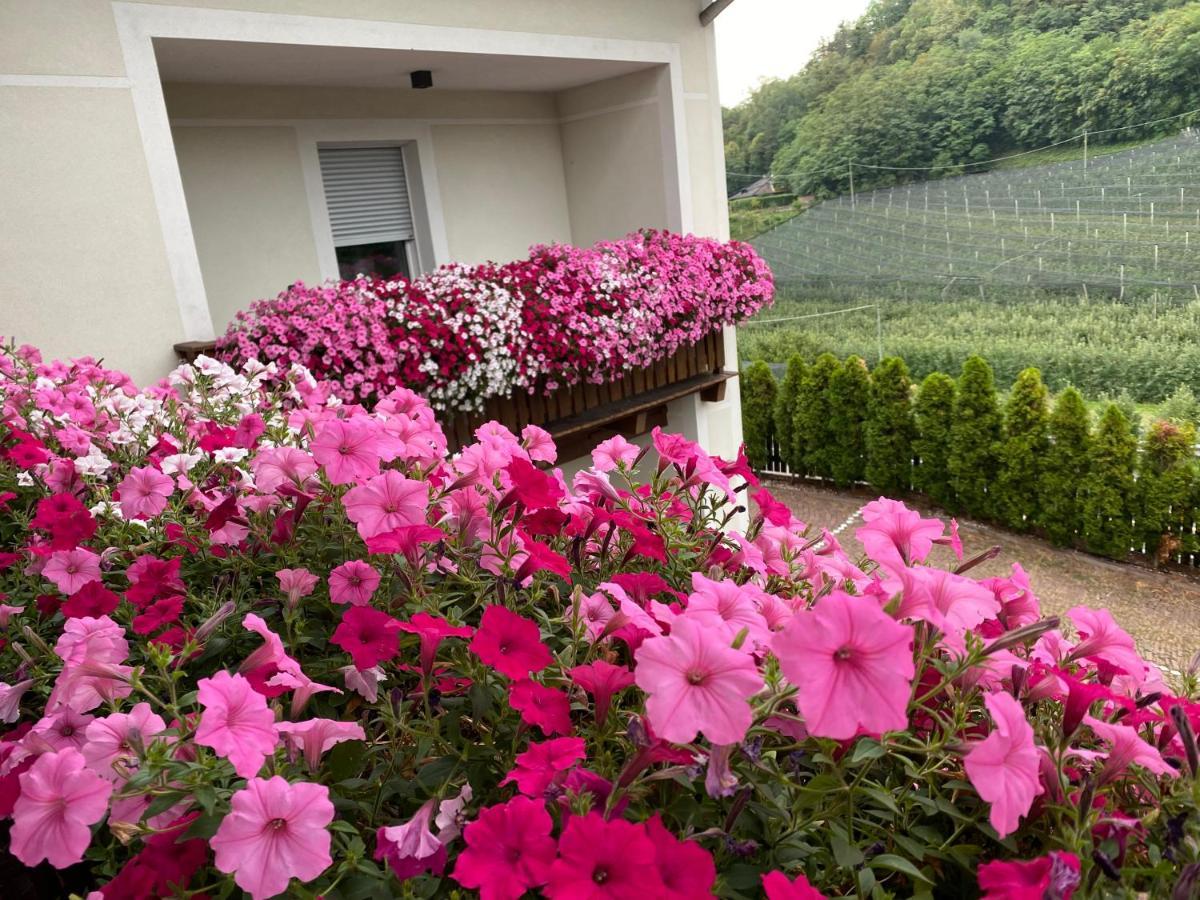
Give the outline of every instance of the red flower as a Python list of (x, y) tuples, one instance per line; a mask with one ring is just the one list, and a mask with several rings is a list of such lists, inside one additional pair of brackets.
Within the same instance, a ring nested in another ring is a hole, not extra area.
[(184, 600), (184, 596), (174, 595), (157, 601), (132, 620), (132, 629), (134, 633), (143, 635), (149, 634), (162, 626), (175, 622), (181, 616)]
[(621, 819), (606, 820), (596, 811), (585, 815), (572, 817), (568, 822), (559, 840), (559, 857), (551, 867), (549, 882), (543, 892), (550, 898), (625, 898), (636, 900), (664, 896), (664, 887), (659, 874), (656, 848), (642, 827)]
[(570, 700), (564, 692), (547, 687), (528, 679), (515, 682), (510, 688), (509, 699), (510, 705), (521, 713), (522, 722), (537, 726), (545, 735), (564, 734), (571, 732), (570, 709)]
[(518, 900), (525, 892), (547, 882), (555, 855), (555, 842), (550, 836), (553, 823), (543, 804), (519, 795), (506, 803), (482, 809), (476, 820), (467, 825), (463, 834), (467, 846), (460, 854), (451, 877), (462, 886), (479, 890), (481, 900)]
[(427, 676), (431, 673), (437, 650), (442, 640), (449, 637), (462, 638), (471, 638), (475, 630), (467, 626), (453, 626), (447, 620), (433, 616), (423, 611), (414, 614), (409, 622), (400, 622), (399, 627), (402, 631), (420, 635), (420, 655), (422, 672)]
[(368, 669), (391, 659), (398, 653), (401, 622), (384, 613), (369, 607), (350, 607), (345, 612), (330, 641), (340, 647), (353, 657), (355, 668), (362, 670)]
[(510, 491), (501, 503), (502, 507), (514, 501), (520, 502), (527, 510), (537, 510), (548, 507), (555, 507), (564, 496), (563, 487), (554, 477), (538, 469), (522, 457), (514, 457), (505, 469), (512, 483)]
[(72, 549), (93, 536), (97, 529), (97, 524), (93, 516), (78, 498), (71, 494), (60, 493), (43, 498), (38, 502), (36, 514), (30, 523), (32, 527), (47, 530), (51, 536), (51, 547), (55, 550), (67, 550)]
[(62, 605), (61, 610), (66, 618), (93, 617), (98, 618), (114, 611), (119, 603), (119, 596), (107, 589), (98, 581), (91, 581), (76, 591)]
[(148, 897), (169, 896), (173, 894), (172, 886), (186, 888), (197, 870), (207, 862), (209, 856), (207, 843), (203, 838), (181, 839), (183, 832), (200, 815), (199, 811), (190, 813), (175, 821), (165, 830), (158, 832), (147, 838), (143, 849), (127, 863), (117, 875), (100, 890), (105, 900), (141, 900)]
[(593, 696), (595, 704), (595, 719), (601, 726), (605, 722), (613, 694), (632, 685), (635, 679), (634, 673), (626, 667), (612, 664), (602, 660), (597, 660), (589, 664), (577, 666), (569, 671), (571, 679), (586, 691)]
[(547, 571), (565, 578), (570, 575), (571, 569), (569, 561), (550, 547), (527, 536), (523, 536), (521, 543), (528, 556), (514, 575), (516, 582), (522, 582), (528, 577), (538, 572)]
[(581, 738), (568, 737), (554, 739), (538, 743), (530, 743), (526, 751), (516, 756), (516, 766), (508, 772), (501, 784), (515, 783), (523, 794), (535, 798), (541, 798), (547, 787), (586, 757), (585, 741)]
[(537, 624), (501, 606), (491, 605), (485, 610), (479, 627), (468, 649), (482, 661), (511, 679), (520, 679), (546, 668), (552, 661), (551, 652), (542, 642)]

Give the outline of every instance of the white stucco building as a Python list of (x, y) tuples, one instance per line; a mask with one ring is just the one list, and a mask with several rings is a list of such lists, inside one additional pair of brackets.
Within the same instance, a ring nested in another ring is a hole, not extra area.
[[(712, 27), (700, 24), (701, 0), (95, 0), (0, 0), (0, 334), (40, 346), (49, 356), (96, 355), (145, 382), (174, 365), (173, 343), (213, 338), (237, 310), (298, 280), (317, 282), (372, 257), (415, 273), (452, 260), (470, 263), (519, 257), (534, 243), (556, 241), (584, 245), (647, 225), (726, 238), (722, 137)], [(670, 401), (669, 424), (717, 452), (731, 454), (741, 439), (736, 380), (720, 402), (705, 402), (698, 394)], [(429, 72), (432, 88), (413, 88), (412, 72)], [(725, 335), (726, 359), (736, 361), (732, 333)]]

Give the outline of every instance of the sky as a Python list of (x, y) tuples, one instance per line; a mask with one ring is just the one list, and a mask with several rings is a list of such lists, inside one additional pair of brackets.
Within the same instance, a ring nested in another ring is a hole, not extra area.
[(831, 36), (842, 21), (856, 19), (867, 8), (869, 0), (735, 0), (715, 21), (721, 104), (732, 106), (745, 99), (763, 78), (786, 77), (800, 70), (822, 40)]

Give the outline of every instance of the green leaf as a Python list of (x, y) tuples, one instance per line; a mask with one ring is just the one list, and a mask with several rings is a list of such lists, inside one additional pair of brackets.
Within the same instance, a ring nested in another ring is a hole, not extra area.
[(924, 874), (910, 861), (900, 856), (893, 854), (881, 854), (869, 860), (869, 865), (874, 868), (883, 868), (902, 873), (913, 879), (932, 884), (932, 880)]
[(830, 825), (830, 843), (835, 860), (839, 867), (846, 868), (853, 868), (862, 864), (865, 857), (859, 848), (849, 843), (843, 830), (839, 826)]
[(203, 814), (194, 820), (184, 834), (183, 839), (201, 838), (207, 840), (215, 834), (224, 816), (210, 812)]
[(880, 758), (886, 754), (886, 748), (877, 742), (867, 738), (863, 738), (858, 741), (851, 756), (850, 763), (851, 766), (856, 766), (866, 761)]
[(361, 772), (366, 755), (366, 744), (361, 741), (345, 741), (334, 746), (327, 756), (326, 767), (330, 774), (331, 779), (336, 782), (344, 782)]

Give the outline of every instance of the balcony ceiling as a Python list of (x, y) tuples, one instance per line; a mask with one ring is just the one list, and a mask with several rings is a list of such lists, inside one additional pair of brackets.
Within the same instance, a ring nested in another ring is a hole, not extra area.
[(156, 39), (154, 43), (162, 81), (168, 82), (411, 89), (408, 72), (424, 68), (432, 72), (435, 90), (558, 91), (647, 68), (651, 65), (641, 62), (362, 48), (180, 39)]

